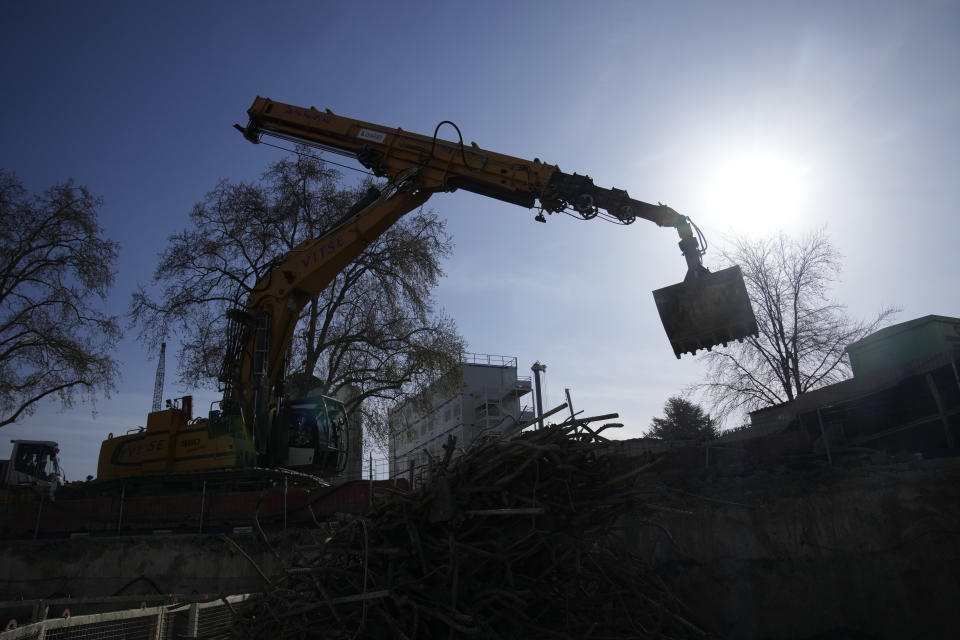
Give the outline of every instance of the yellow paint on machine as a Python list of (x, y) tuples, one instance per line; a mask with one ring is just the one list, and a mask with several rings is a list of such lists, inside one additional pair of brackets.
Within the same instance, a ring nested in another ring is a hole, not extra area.
[(252, 443), (241, 424), (233, 424), (228, 420), (221, 421), (203, 420), (190, 421), (188, 413), (177, 407), (149, 413), (146, 428), (134, 433), (116, 437), (111, 436), (102, 443), (98, 466), (97, 479), (105, 480), (149, 473), (161, 473), (226, 469), (252, 466), (255, 456)]

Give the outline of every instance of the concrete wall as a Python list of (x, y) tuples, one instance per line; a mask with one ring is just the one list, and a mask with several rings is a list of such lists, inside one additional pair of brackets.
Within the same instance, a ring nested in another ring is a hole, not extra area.
[(664, 479), (658, 489), (651, 489), (626, 520), (625, 546), (649, 562), (680, 599), (694, 607), (701, 623), (726, 638), (956, 638), (960, 624), (956, 610), (960, 587), (960, 459), (850, 468), (824, 467), (811, 471), (791, 471), (783, 467), (727, 478), (706, 472)]
[[(667, 454), (685, 465), (656, 466), (637, 483), (634, 509), (624, 518), (617, 543), (644, 559), (680, 600), (690, 605), (693, 620), (731, 640), (753, 638), (944, 638), (957, 636), (956, 602), (960, 601), (960, 459), (922, 460), (879, 465), (831, 466), (815, 461), (806, 471), (777, 466), (735, 474), (702, 467), (702, 450), (693, 450), (686, 459), (678, 451)], [(135, 538), (94, 538), (0, 543), (0, 601), (61, 596), (88, 597), (138, 593), (235, 593), (261, 590), (264, 582), (257, 568), (272, 578), (283, 572), (273, 553), (251, 535), (231, 536), (212, 535)], [(281, 550), (313, 542), (312, 532), (302, 530), (273, 541)], [(241, 545), (249, 559), (233, 545)]]
[(226, 594), (255, 592), (263, 589), (264, 582), (253, 562), (268, 575), (276, 575), (279, 569), (274, 556), (249, 534), (230, 538), (251, 557), (252, 562), (243, 556), (232, 543), (217, 535), (205, 536), (159, 536), (128, 538), (79, 538), (68, 540), (13, 541), (0, 542), (0, 601), (58, 597), (94, 597), (135, 594), (172, 593)]

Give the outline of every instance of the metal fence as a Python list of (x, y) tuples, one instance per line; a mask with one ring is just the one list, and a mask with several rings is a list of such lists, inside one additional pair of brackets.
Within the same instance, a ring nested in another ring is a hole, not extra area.
[(386, 457), (379, 457), (370, 455), (364, 461), (362, 478), (368, 480), (370, 479), (379, 481), (391, 479), (389, 459)]
[(490, 365), (504, 367), (517, 367), (517, 358), (512, 356), (507, 356), (490, 354), (468, 353), (461, 354), (461, 362), (465, 364), (473, 364)]
[[(384, 481), (389, 480), (398, 481), (411, 479), (411, 469), (408, 457), (405, 457), (392, 473), (389, 458), (382, 456), (368, 455), (363, 462), (362, 479), (367, 480)], [(414, 477), (423, 476), (430, 465), (420, 462), (413, 466)]]
[(391, 474), (390, 462), (389, 458), (369, 456), (364, 462), (362, 480), (391, 481), (398, 488), (406, 489), (420, 487), (429, 475), (430, 464), (421, 462), (412, 465), (410, 459), (404, 459)]
[[(119, 604), (118, 600), (109, 598), (101, 599), (42, 601), (18, 603), (0, 603), (0, 613), (31, 608), (35, 616), (42, 616), (38, 621), (22, 625), (18, 624), (16, 618), (9, 618), (4, 631), (0, 631), (0, 640), (176, 640), (190, 638), (202, 638), (212, 640), (231, 638), (230, 631), (239, 605), (252, 596), (248, 594), (223, 597), (205, 602), (176, 602), (176, 596), (162, 596), (174, 602), (150, 607), (144, 599), (139, 608), (100, 612), (83, 615), (71, 615), (71, 607), (65, 607), (62, 612), (58, 611), (60, 603), (101, 607)], [(41, 619), (51, 612), (59, 614), (59, 618)], [(129, 603), (129, 598), (122, 601)]]

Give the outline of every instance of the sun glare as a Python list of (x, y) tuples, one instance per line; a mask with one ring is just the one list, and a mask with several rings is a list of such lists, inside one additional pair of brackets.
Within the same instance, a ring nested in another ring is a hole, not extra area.
[(781, 155), (757, 152), (728, 158), (717, 164), (708, 181), (707, 205), (718, 224), (736, 231), (764, 235), (779, 230), (795, 216), (802, 196), (803, 173), (799, 165)]

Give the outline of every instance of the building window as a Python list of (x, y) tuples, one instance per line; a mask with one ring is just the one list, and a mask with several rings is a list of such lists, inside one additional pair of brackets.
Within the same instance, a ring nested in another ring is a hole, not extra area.
[(492, 403), (487, 403), (477, 407), (476, 411), (476, 415), (478, 418), (489, 417), (497, 417), (501, 415), (500, 407), (496, 404)]

